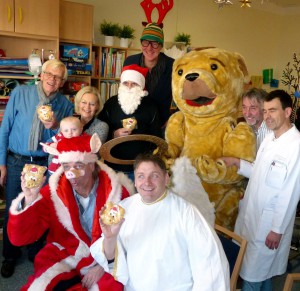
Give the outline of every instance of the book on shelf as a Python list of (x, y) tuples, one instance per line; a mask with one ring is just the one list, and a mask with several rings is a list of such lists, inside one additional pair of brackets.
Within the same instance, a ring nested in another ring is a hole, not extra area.
[(62, 62), (73, 63), (79, 63), (84, 64), (88, 62), (88, 60), (86, 59), (81, 59), (73, 57), (60, 57), (60, 59)]
[(96, 54), (93, 50), (92, 52), (92, 56), (91, 60), (92, 68), (92, 76), (95, 77), (97, 76), (96, 71)]
[(9, 96), (0, 96), (0, 106), (3, 105), (7, 105), (9, 98)]
[(111, 97), (118, 94), (119, 83), (118, 82), (110, 81), (102, 81), (100, 84), (100, 93), (103, 103)]
[(121, 73), (122, 71), (123, 65), (125, 58), (125, 51), (119, 51), (118, 53), (117, 51), (116, 66), (115, 78), (120, 78)]
[(27, 66), (28, 68), (28, 58), (14, 58), (4, 57), (0, 57), (0, 65), (11, 66)]
[(89, 70), (70, 70), (69, 68), (68, 73), (69, 75), (84, 76), (91, 76), (91, 71)]
[(101, 77), (104, 78), (119, 78), (122, 70), (123, 65), (125, 58), (125, 52), (126, 51), (115, 48), (104, 48), (102, 49), (101, 70)]

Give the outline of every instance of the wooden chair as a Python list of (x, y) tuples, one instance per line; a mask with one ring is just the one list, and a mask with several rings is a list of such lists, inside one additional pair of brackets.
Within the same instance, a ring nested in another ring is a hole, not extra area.
[(289, 273), (286, 278), (284, 286), (283, 291), (291, 291), (292, 289), (292, 288), (294, 281), (299, 281), (300, 279), (300, 273)]
[[(155, 144), (157, 147), (157, 154), (161, 154), (167, 150), (167, 146), (168, 146), (165, 140), (156, 136), (141, 134), (132, 134), (134, 135), (130, 135), (122, 137), (115, 138), (103, 144), (100, 149), (100, 155), (102, 159), (108, 162), (116, 164), (127, 165), (132, 165), (134, 162), (134, 160), (123, 160), (116, 158), (111, 155), (111, 151), (113, 147), (121, 143), (133, 141), (144, 141)], [(130, 147), (130, 142), (129, 145)]]
[(246, 250), (247, 242), (246, 240), (235, 233), (219, 225), (215, 224), (215, 229), (218, 234), (229, 263), (230, 269), (230, 290), (235, 291), (237, 283), (239, 277), (239, 273), (241, 268), (244, 255)]

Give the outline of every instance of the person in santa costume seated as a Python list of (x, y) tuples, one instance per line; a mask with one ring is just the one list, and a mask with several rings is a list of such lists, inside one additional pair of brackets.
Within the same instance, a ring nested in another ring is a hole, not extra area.
[(43, 187), (27, 188), (23, 172), (21, 178), (22, 191), (12, 204), (9, 212), (8, 234), (12, 244), (19, 246), (26, 245), (35, 241), (48, 229), (48, 233), (46, 245), (37, 255), (34, 262), (34, 274), (30, 276), (28, 281), (22, 290), (66, 290), (72, 286), (77, 285), (80, 290), (109, 290), (114, 291), (123, 290), (123, 286), (108, 273), (91, 257), (89, 246), (101, 236), (101, 230), (99, 224), (99, 211), (107, 201), (117, 202), (132, 193), (134, 188), (130, 180), (124, 175), (117, 175), (111, 168), (97, 160), (97, 153), (102, 144), (96, 133), (93, 136), (85, 135), (63, 140), (57, 144), (57, 149), (48, 147), (47, 151), (58, 156), (61, 167), (49, 178), (49, 184)]
[[(147, 134), (162, 137), (160, 121), (157, 107), (154, 101), (148, 97), (148, 93), (145, 88), (145, 79), (148, 72), (148, 68), (143, 68), (135, 64), (127, 66), (124, 66), (120, 77), (120, 83), (118, 91), (118, 95), (113, 96), (107, 100), (102, 111), (100, 113), (98, 118), (109, 125), (109, 129), (108, 140), (119, 137), (122, 137), (134, 134)], [(148, 142), (132, 141), (116, 145), (111, 151), (111, 155), (116, 158), (123, 160), (134, 160), (139, 153), (147, 152), (153, 150), (157, 147)], [(122, 165), (106, 163), (115, 170), (124, 172), (133, 180), (133, 165)]]
[(167, 188), (170, 179), (164, 162), (159, 156), (142, 154), (137, 157), (134, 164), (135, 184), (138, 193), (120, 202), (119, 206), (125, 209), (125, 216), (119, 223), (111, 225), (105, 224), (105, 208), (101, 209), (100, 216), (100, 224), (103, 234), (91, 247), (91, 254), (95, 259), (107, 272), (111, 272), (117, 280), (123, 283), (126, 291), (151, 291), (155, 290), (200, 291), (230, 291), (229, 280), (229, 265), (224, 251), (216, 233), (194, 206)]

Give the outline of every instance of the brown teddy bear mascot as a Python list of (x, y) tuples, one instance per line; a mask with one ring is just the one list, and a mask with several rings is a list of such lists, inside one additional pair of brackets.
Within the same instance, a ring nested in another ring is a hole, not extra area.
[(173, 114), (169, 119), (166, 130), (166, 140), (168, 144), (167, 160), (168, 164), (173, 164), (174, 160), (180, 156), (187, 156), (196, 168), (204, 188), (209, 195), (210, 201), (214, 203), (216, 211), (216, 223), (229, 228), (233, 228), (237, 214), (239, 200), (244, 196), (243, 177), (238, 175), (236, 167), (227, 168), (220, 157), (231, 156), (243, 159), (252, 162), (256, 155), (255, 136), (251, 128), (245, 122), (237, 123), (238, 109), (241, 103), (241, 96), (243, 91), (245, 78), (247, 74), (247, 69), (244, 60), (239, 54), (216, 48), (207, 48), (200, 50), (195, 50), (188, 53), (174, 62), (172, 76), (172, 87), (174, 100), (180, 111)]

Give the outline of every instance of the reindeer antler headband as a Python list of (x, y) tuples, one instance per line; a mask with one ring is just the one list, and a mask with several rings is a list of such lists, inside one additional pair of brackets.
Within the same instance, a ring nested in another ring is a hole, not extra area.
[[(152, 13), (155, 8), (158, 10), (159, 17), (157, 21), (155, 21), (161, 28), (163, 27), (163, 23), (162, 23), (164, 19), (166, 14), (172, 9), (173, 5), (173, 0), (163, 0), (159, 3), (153, 3), (152, 0), (143, 0), (140, 4), (142, 7), (144, 9), (147, 20), (148, 23), (152, 23)], [(143, 22), (144, 26), (146, 24), (148, 24)]]

